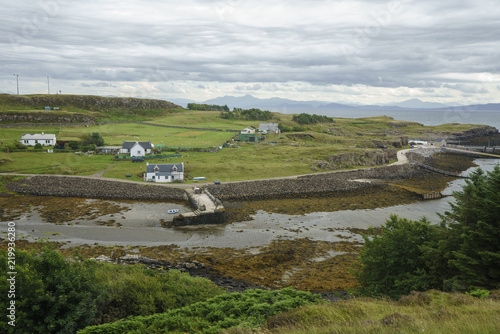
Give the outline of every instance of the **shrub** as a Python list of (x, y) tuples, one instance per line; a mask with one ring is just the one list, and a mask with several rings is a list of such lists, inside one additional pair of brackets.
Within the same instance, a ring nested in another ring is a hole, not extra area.
[(222, 288), (218, 288), (215, 284), (206, 279), (192, 277), (188, 274), (175, 270), (162, 273), (149, 269), (141, 265), (135, 265), (119, 266), (114, 264), (97, 263), (93, 264), (96, 270), (97, 284), (107, 293), (93, 324), (98, 324), (115, 321), (132, 315), (141, 316), (151, 315), (155, 313), (161, 313), (171, 309), (182, 307), (217, 296), (225, 292)]
[(480, 299), (484, 298), (489, 297), (490, 293), (488, 290), (480, 289), (476, 289), (466, 293), (467, 294), (474, 297), (480, 298)]
[(218, 333), (222, 330), (238, 326), (243, 327), (255, 327), (263, 324), (267, 318), (276, 314), (305, 305), (317, 304), (321, 301), (321, 297), (307, 292), (301, 292), (289, 288), (278, 291), (248, 290), (243, 293), (224, 294), (203, 302), (199, 302), (192, 305), (147, 317), (133, 317), (110, 324), (88, 327), (78, 333), (80, 334), (115, 333), (135, 332), (139, 333), (176, 332), (189, 332)]
[(325, 123), (334, 123), (334, 120), (331, 118), (326, 116), (313, 114), (301, 113), (301, 114), (293, 116), (292, 120), (300, 124), (306, 124)]
[[(94, 284), (95, 278), (93, 268), (85, 263), (69, 263), (59, 254), (52, 250), (45, 249), (42, 253), (38, 254), (17, 250), (15, 258), (15, 268), (17, 273), (15, 277), (15, 295), (16, 319), (15, 328), (4, 322), (0, 322), (0, 331), (4, 333), (72, 333), (89, 325), (93, 319), (102, 296), (102, 291)], [(3, 250), (0, 254), (0, 291), (7, 291), (7, 273), (13, 270), (8, 270), (8, 254)], [(6, 293), (2, 293), (0, 297), (0, 308), (5, 310), (10, 302)]]
[(386, 295), (396, 299), (415, 290), (423, 291), (430, 287), (430, 279), (426, 271), (426, 265), (423, 259), (421, 250), (422, 240), (429, 240), (433, 238), (434, 232), (434, 227), (430, 225), (430, 222), (424, 219), (420, 221), (412, 221), (392, 215), (382, 228), (382, 235), (364, 236), (365, 248), (360, 254), (360, 260), (361, 264), (354, 273), (362, 286), (360, 290), (363, 295), (378, 296)]

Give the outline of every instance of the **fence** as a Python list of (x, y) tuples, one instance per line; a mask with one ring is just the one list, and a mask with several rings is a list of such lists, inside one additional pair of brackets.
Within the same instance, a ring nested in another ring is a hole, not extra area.
[[(156, 155), (140, 157), (146, 160), (153, 159), (169, 158), (174, 157), (179, 157), (182, 155), (178, 154), (172, 154), (168, 155)], [(130, 160), (133, 158), (130, 156), (118, 156), (118, 155), (113, 159), (118, 160)]]
[(426, 165), (420, 163), (416, 163), (414, 164), (422, 168), (436, 172), (444, 175), (462, 178), (469, 178), (466, 176), (461, 175), (456, 172), (455, 173), (443, 170)]

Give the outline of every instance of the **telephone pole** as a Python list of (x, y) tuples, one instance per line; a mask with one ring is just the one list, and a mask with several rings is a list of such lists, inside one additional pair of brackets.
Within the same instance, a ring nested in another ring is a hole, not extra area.
[(14, 74), (12, 75), (16, 76), (17, 88), (17, 95), (19, 95), (19, 79), (18, 81), (19, 74)]

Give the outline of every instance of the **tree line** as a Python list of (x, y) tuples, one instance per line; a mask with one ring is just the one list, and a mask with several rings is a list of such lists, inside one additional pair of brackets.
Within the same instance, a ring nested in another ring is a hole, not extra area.
[(322, 115), (310, 114), (305, 113), (301, 113), (301, 114), (293, 116), (292, 120), (300, 124), (307, 124), (326, 123), (334, 123), (334, 122), (333, 118)]
[(264, 121), (272, 119), (273, 117), (271, 112), (267, 110), (261, 110), (257, 108), (246, 109), (238, 108), (233, 108), (233, 111), (220, 112), (220, 117), (224, 119), (228, 119), (251, 120), (257, 120)]
[(226, 111), (226, 112), (230, 111), (229, 107), (226, 105), (223, 106), (219, 105), (200, 104), (194, 103), (188, 103), (187, 105), (187, 109), (192, 110), (214, 111)]

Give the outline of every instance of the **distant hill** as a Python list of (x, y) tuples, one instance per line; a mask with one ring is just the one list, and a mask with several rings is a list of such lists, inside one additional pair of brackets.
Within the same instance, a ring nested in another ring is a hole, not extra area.
[(275, 98), (261, 99), (248, 95), (239, 97), (231, 96), (224, 96), (208, 100), (201, 102), (208, 104), (227, 105), (231, 109), (235, 107), (240, 108), (256, 108), (285, 113), (290, 113), (294, 109), (314, 109), (329, 103), (324, 101), (298, 101), (274, 97)]
[(500, 113), (500, 103), (491, 103), (487, 104), (480, 104), (461, 106), (457, 106), (445, 108), (442, 109), (446, 110), (453, 110), (458, 111), (462, 110), (467, 111), (499, 111)]
[(199, 103), (223, 105), (227, 105), (231, 109), (235, 107), (242, 108), (256, 108), (284, 113), (313, 112), (319, 112), (329, 110), (350, 110), (348, 109), (357, 110), (418, 110), (474, 110), (481, 111), (500, 110), (500, 104), (487, 104), (460, 106), (453, 106), (440, 103), (423, 101), (419, 99), (413, 99), (381, 105), (359, 105), (321, 101), (301, 101), (278, 98), (272, 98), (262, 99), (249, 95), (239, 97), (233, 96), (224, 96), (204, 101)]
[(387, 106), (392, 106), (404, 108), (419, 109), (428, 109), (445, 108), (449, 107), (449, 105), (433, 102), (425, 102), (418, 99), (409, 99), (411, 100), (407, 100), (400, 102), (387, 104)]

